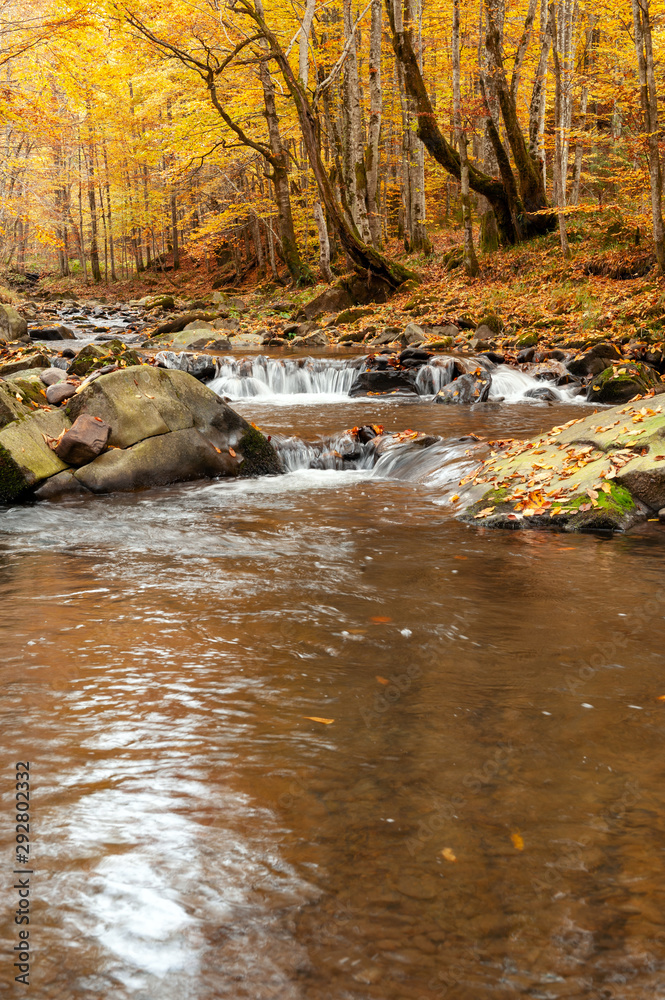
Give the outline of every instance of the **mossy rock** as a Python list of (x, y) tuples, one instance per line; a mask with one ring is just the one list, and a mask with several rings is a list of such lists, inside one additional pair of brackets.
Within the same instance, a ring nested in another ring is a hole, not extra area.
[(529, 331), (522, 334), (516, 338), (515, 345), (518, 349), (523, 349), (536, 346), (538, 342), (538, 334), (533, 331)]
[(37, 410), (29, 415), (8, 424), (0, 430), (0, 501), (12, 501), (20, 498), (42, 481), (68, 468), (47, 445), (45, 437), (55, 438), (71, 425), (62, 410)]
[(353, 323), (366, 316), (374, 315), (375, 310), (371, 308), (364, 308), (360, 307), (347, 309), (338, 314), (335, 321), (336, 325)]
[(491, 312), (484, 315), (479, 322), (479, 326), (485, 325), (496, 335), (500, 334), (504, 328), (504, 324), (502, 319), (495, 313)]
[(429, 341), (424, 345), (427, 350), (446, 350), (451, 349), (454, 343), (453, 337), (447, 336), (433, 341)]
[(625, 362), (606, 369), (594, 378), (587, 390), (587, 398), (590, 402), (616, 405), (628, 401), (637, 395), (643, 395), (655, 388), (665, 388), (657, 371), (649, 366), (641, 362)]
[(265, 436), (251, 424), (240, 440), (236, 449), (241, 456), (240, 473), (241, 477), (250, 477), (262, 475), (278, 474), (284, 471), (281, 463), (274, 449)]
[(419, 288), (419, 282), (413, 279), (409, 279), (399, 285), (398, 290), (401, 293), (407, 293), (415, 291)]

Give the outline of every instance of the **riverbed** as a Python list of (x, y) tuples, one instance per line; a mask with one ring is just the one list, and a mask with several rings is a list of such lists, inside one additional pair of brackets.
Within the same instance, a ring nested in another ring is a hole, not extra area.
[[(310, 440), (369, 423), (436, 434), (445, 441), (438, 466), (403, 463), (388, 469), (298, 468), (282, 477), (186, 484), (132, 494), (2, 508), (0, 516), (0, 678), (2, 684), (3, 816), (8, 818), (15, 761), (30, 760), (32, 819), (31, 999), (37, 1000), (364, 1000), (532, 998), (651, 998), (665, 996), (665, 817), (662, 782), (665, 537), (657, 522), (614, 538), (472, 528), (457, 522), (449, 498), (455, 472), (468, 461), (469, 437), (528, 436), (589, 411), (581, 404), (496, 403), (469, 409), (414, 399), (285, 398), (284, 394), (232, 404), (269, 434)], [(12, 912), (6, 909), (1, 930), (5, 956), (18, 940)], [(5, 818), (1, 832), (6, 873), (10, 871), (15, 834)], [(5, 958), (0, 983), (9, 989), (15, 972)]]

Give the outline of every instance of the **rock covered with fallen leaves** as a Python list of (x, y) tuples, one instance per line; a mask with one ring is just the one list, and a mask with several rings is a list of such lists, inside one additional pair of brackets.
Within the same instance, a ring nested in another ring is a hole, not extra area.
[(604, 410), (556, 427), (537, 439), (489, 442), (490, 456), (461, 482), (462, 500), (467, 504), (461, 519), (483, 526), (519, 528), (553, 528), (566, 531), (625, 530), (648, 517), (654, 517), (665, 505), (665, 397), (660, 395)]
[(283, 471), (272, 445), (260, 432), (228, 407), (218, 396), (187, 373), (142, 364), (104, 374), (95, 373), (79, 384), (72, 396), (58, 405), (49, 405), (39, 371), (18, 372), (0, 384), (0, 501), (10, 502), (33, 496), (43, 500), (66, 493), (105, 493), (156, 486), (180, 481), (221, 476), (248, 476)]

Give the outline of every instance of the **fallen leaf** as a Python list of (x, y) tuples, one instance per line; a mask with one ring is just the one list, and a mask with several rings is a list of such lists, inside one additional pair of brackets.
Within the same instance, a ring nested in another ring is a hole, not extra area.
[(392, 618), (388, 616), (372, 616), (369, 620), (375, 623), (387, 623), (392, 621)]
[(455, 502), (455, 501), (459, 500), (459, 494), (455, 494), (450, 498), (451, 502)]
[(228, 453), (229, 453), (231, 457), (237, 457), (235, 450), (231, 447), (228, 448)]
[(447, 861), (452, 862), (456, 862), (457, 860), (456, 856), (451, 848), (447, 847), (441, 850), (441, 854)]
[(512, 843), (516, 850), (521, 851), (524, 849), (524, 842), (523, 838), (519, 832), (515, 832), (511, 834), (511, 839)]
[(391, 682), (389, 680), (378, 675), (376, 675), (376, 681), (383, 685), (387, 685)]
[(330, 719), (319, 717), (302, 717), (305, 719), (327, 725), (334, 723), (335, 719)]

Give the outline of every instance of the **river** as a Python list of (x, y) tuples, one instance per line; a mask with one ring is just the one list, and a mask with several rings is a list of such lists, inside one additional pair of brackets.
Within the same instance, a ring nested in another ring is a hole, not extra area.
[(298, 467), (283, 477), (185, 484), (139, 493), (0, 509), (0, 679), (2, 686), (2, 851), (8, 888), (15, 840), (10, 810), (15, 762), (29, 760), (31, 781), (31, 986), (16, 986), (8, 954), (18, 941), (12, 890), (5, 889), (0, 985), (35, 1000), (486, 1000), (515, 997), (644, 1000), (665, 996), (665, 812), (663, 805), (665, 542), (658, 523), (615, 538), (490, 530), (461, 525), (447, 500), (453, 480), (444, 465), (469, 463), (463, 436), (526, 436), (588, 411), (578, 404), (491, 404), (475, 408), (443, 407), (421, 399), (350, 399), (312, 393), (242, 398), (236, 408), (270, 434), (315, 438), (374, 421), (396, 430), (408, 427), (444, 437), (437, 470), (407, 461), (385, 470)]

